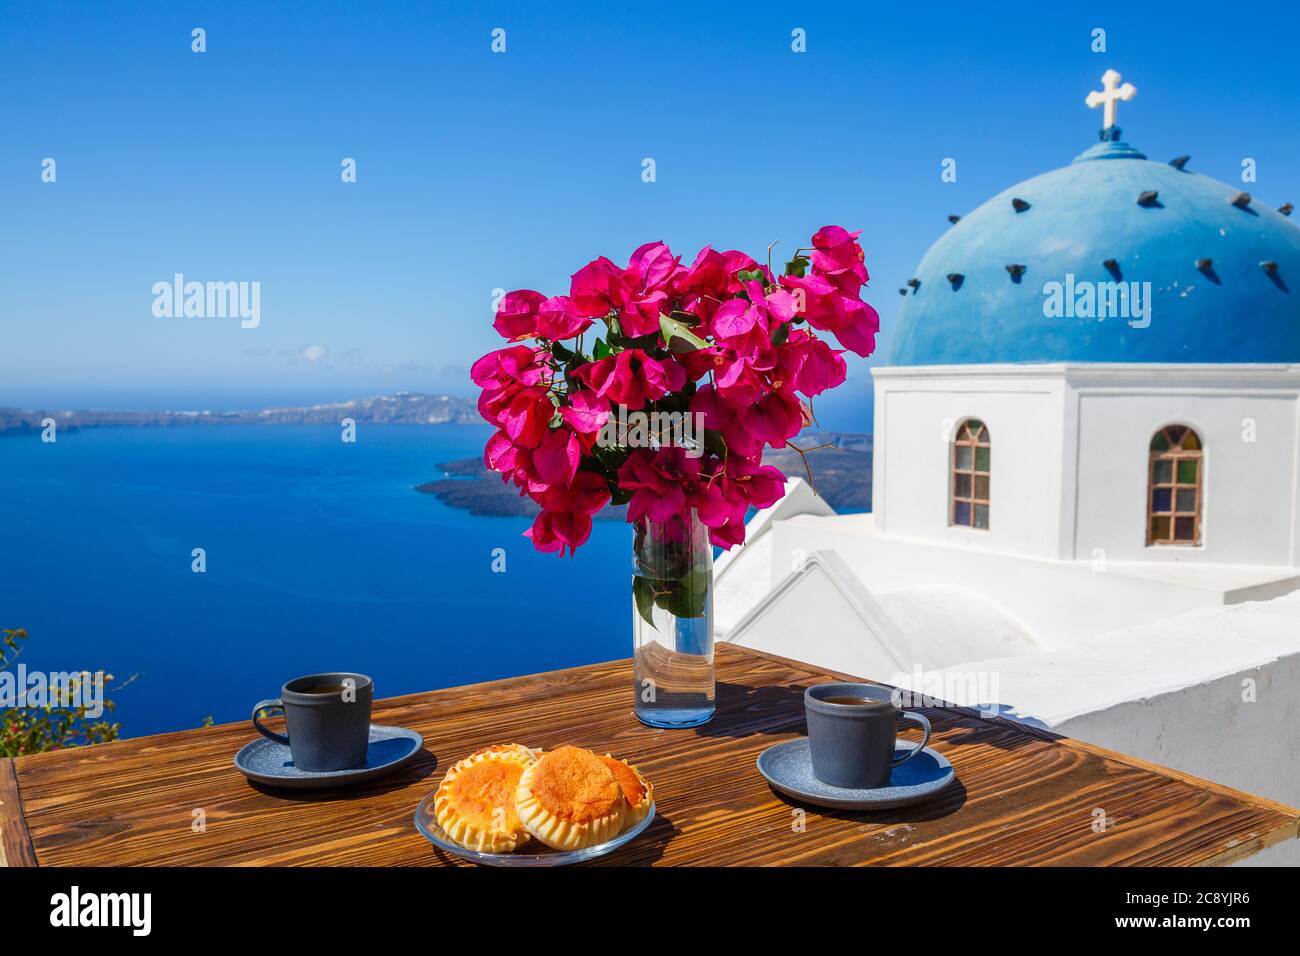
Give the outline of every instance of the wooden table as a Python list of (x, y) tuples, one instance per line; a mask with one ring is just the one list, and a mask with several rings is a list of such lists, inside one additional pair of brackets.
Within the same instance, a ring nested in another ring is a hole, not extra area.
[[(599, 862), (609, 864), (710, 864), (1199, 865), (1228, 863), (1298, 834), (1300, 813), (1289, 807), (1083, 743), (966, 710), (929, 708), (933, 746), (954, 764), (959, 781), (934, 801), (901, 810), (857, 813), (805, 809), (774, 793), (754, 768), (762, 749), (803, 733), (802, 688), (834, 675), (808, 665), (722, 644), (717, 651), (718, 711), (714, 722), (692, 731), (661, 731), (640, 725), (631, 714), (632, 675), (625, 660), (376, 702), (375, 721), (412, 727), (424, 734), (428, 751), (400, 773), (354, 790), (300, 794), (256, 788), (232, 767), (233, 754), (254, 736), (248, 724), (225, 725), (0, 762), (0, 846), (9, 865), (249, 864), (436, 865), (455, 863), (425, 842), (411, 823), (414, 808), (453, 763), (486, 743), (515, 741), (548, 748), (568, 742), (616, 754), (638, 765), (655, 785), (659, 816), (642, 837)], [(1099, 810), (1110, 823), (1103, 833), (1094, 828)]]

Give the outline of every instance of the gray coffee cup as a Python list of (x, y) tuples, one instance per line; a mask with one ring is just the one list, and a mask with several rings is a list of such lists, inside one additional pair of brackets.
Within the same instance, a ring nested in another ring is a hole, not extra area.
[[(264, 700), (253, 706), (252, 721), (259, 733), (271, 740), (289, 747), (294, 766), (301, 770), (317, 772), (340, 770), (363, 766), (366, 762), (373, 694), (373, 682), (368, 676), (353, 673), (336, 672), (299, 677), (284, 684), (279, 698)], [(285, 715), (287, 735), (274, 732), (261, 723), (262, 712), (279, 711)]]
[[(858, 789), (882, 787), (889, 783), (891, 771), (921, 751), (929, 740), (931, 729), (928, 719), (922, 714), (900, 709), (893, 701), (891, 688), (863, 683), (824, 683), (807, 688), (804, 696), (807, 727), (813, 773), (818, 780), (833, 786)], [(905, 719), (921, 724), (923, 735), (919, 746), (896, 758), (895, 751), (899, 722)], [(835, 703), (834, 698), (850, 699), (867, 703)]]

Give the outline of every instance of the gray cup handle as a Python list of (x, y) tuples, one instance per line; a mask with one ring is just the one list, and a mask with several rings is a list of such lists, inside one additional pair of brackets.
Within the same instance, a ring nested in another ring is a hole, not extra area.
[(259, 716), (263, 710), (277, 710), (283, 713), (284, 709), (283, 701), (277, 698), (264, 700), (255, 705), (252, 712), (252, 721), (257, 731), (267, 738), (282, 745), (289, 746), (290, 741), (288, 736), (270, 730), (261, 723)]
[(899, 720), (911, 720), (919, 724), (923, 731), (923, 736), (919, 745), (900, 758), (896, 756), (892, 758), (891, 767), (897, 767), (922, 751), (927, 744), (931, 734), (931, 726), (929, 721), (922, 713), (904, 711), (899, 713)]

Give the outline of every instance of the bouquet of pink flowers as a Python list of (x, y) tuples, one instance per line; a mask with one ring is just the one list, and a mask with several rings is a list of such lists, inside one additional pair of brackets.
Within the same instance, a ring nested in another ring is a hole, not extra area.
[[(499, 302), (494, 328), (513, 344), (484, 356), (472, 366), (472, 379), (482, 390), (479, 412), (499, 430), (486, 443), (485, 463), (542, 508), (527, 535), (539, 551), (573, 551), (589, 538), (593, 515), (608, 503), (627, 504), (628, 523), (662, 522), (693, 509), (714, 545), (726, 548), (744, 542), (746, 509), (767, 507), (783, 494), (785, 476), (761, 462), (765, 447), (783, 448), (812, 418), (811, 399), (845, 381), (844, 348), (864, 357), (872, 353), (879, 324), (877, 312), (860, 298), (868, 275), (857, 233), (826, 225), (813, 236), (811, 248), (797, 250), (780, 277), (745, 253), (703, 248), (688, 267), (661, 241), (636, 248), (625, 269), (602, 256), (573, 274), (569, 294), (551, 297), (527, 289), (510, 292)], [(831, 333), (844, 349), (833, 348), (815, 332)]]

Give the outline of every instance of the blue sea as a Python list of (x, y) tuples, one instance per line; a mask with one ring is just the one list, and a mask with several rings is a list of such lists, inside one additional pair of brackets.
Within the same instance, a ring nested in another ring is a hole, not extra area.
[[(0, 627), (27, 628), (30, 636), (21, 659), (31, 670), (108, 670), (120, 681), (139, 676), (114, 695), (123, 736), (135, 736), (248, 718), (251, 707), (297, 674), (350, 669), (373, 676), (380, 697), (631, 656), (630, 535), (624, 522), (597, 521), (591, 540), (571, 559), (536, 553), (521, 534), (529, 519), (473, 517), (413, 488), (440, 475), (438, 463), (480, 454), (489, 429), (476, 426), (360, 426), (355, 444), (344, 444), (336, 427), (260, 426), (98, 428), (60, 434), (56, 443), (44, 444), (38, 435), (0, 438)], [(191, 571), (195, 547), (206, 551), (206, 572)], [(505, 548), (505, 572), (492, 571), (495, 548)]]

